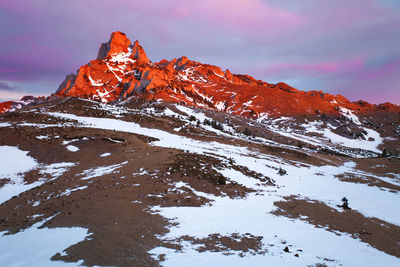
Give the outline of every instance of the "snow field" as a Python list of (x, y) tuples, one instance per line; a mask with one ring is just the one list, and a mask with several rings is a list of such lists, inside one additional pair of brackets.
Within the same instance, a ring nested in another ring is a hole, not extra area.
[[(245, 199), (230, 199), (226, 197), (208, 196), (214, 200), (211, 206), (197, 207), (188, 207), (154, 208), (164, 217), (175, 220), (179, 225), (171, 228), (165, 239), (177, 238), (183, 235), (202, 237), (215, 233), (249, 233), (263, 236), (264, 247), (271, 241), (277, 248), (269, 248), (271, 252), (264, 255), (248, 256), (244, 258), (226, 256), (220, 253), (197, 253), (191, 245), (181, 254), (165, 248), (158, 248), (152, 251), (156, 255), (167, 253), (164, 266), (185, 266), (184, 262), (192, 258), (191, 265), (209, 260), (219, 266), (229, 264), (235, 266), (252, 264), (261, 265), (279, 260), (293, 266), (302, 266), (322, 261), (323, 257), (334, 258), (335, 262), (323, 262), (329, 266), (340, 264), (351, 266), (362, 264), (364, 266), (376, 266), (378, 262), (387, 266), (394, 266), (400, 263), (399, 259), (379, 251), (344, 234), (340, 236), (302, 221), (274, 216), (270, 212), (275, 209), (273, 202), (281, 200), (285, 196), (295, 195), (323, 202), (332, 207), (336, 207), (344, 195), (348, 198), (352, 207), (367, 216), (374, 217), (399, 225), (400, 215), (395, 203), (399, 203), (400, 198), (399, 194), (383, 191), (378, 188), (361, 184), (342, 182), (333, 176), (347, 172), (357, 172), (351, 162), (341, 166), (306, 166), (299, 164), (289, 164), (278, 158), (251, 151), (246, 148), (212, 142), (208, 143), (169, 133), (161, 130), (145, 128), (135, 123), (103, 118), (83, 117), (60, 113), (47, 113), (54, 116), (77, 120), (86, 127), (135, 133), (157, 138), (152, 144), (161, 147), (172, 147), (199, 154), (214, 154), (221, 158), (230, 157), (236, 163), (273, 179), (278, 187), (260, 186), (254, 179), (229, 169), (220, 171), (229, 179), (263, 192), (262, 194), (251, 194)], [(275, 235), (279, 238), (284, 239), (294, 247), (304, 251), (299, 259), (285, 254), (279, 254), (282, 248), (278, 246), (279, 240), (274, 239)], [(287, 175), (281, 176), (276, 173), (279, 166), (287, 171)], [(353, 254), (349, 257), (349, 249)], [(323, 247), (327, 243), (332, 245)]]

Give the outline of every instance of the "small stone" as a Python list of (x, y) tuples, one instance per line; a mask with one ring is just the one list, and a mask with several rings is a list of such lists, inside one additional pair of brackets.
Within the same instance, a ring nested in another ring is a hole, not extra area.
[(285, 252), (289, 253), (290, 252), (288, 246), (287, 246), (282, 250)]

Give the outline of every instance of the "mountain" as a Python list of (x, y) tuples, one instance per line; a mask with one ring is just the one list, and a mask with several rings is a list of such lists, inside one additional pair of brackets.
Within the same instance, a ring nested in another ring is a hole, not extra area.
[[(233, 74), (228, 70), (222, 71), (219, 67), (192, 61), (185, 57), (153, 63), (149, 60), (144, 50), (136, 40), (133, 44), (125, 34), (119, 31), (112, 33), (108, 42), (101, 44), (96, 59), (79, 68), (76, 74), (68, 74), (55, 93), (56, 96), (68, 96), (79, 97), (109, 103), (113, 103), (132, 98), (137, 98), (149, 101), (162, 101), (180, 103), (191, 106), (212, 109), (255, 119), (265, 117), (294, 116), (301, 116), (307, 114), (321, 114), (340, 115), (340, 107), (362, 114), (372, 113), (377, 111), (400, 112), (399, 106), (388, 103), (373, 105), (363, 101), (352, 102), (340, 95), (333, 95), (319, 91), (300, 91), (284, 83), (271, 84), (254, 78), (248, 75)], [(0, 112), (4, 113), (10, 107), (10, 103), (3, 103)]]
[(192, 106), (212, 109), (252, 118), (258, 118), (266, 116), (278, 117), (320, 113), (339, 114), (339, 107), (366, 113), (378, 110), (400, 111), (400, 107), (388, 103), (375, 106), (362, 101), (353, 103), (342, 96), (336, 96), (316, 91), (300, 91), (284, 83), (272, 84), (255, 79), (251, 76), (233, 74), (228, 70), (223, 71), (218, 67), (189, 60), (186, 56), (169, 61), (165, 60), (155, 63), (151, 62), (137, 40), (132, 44), (125, 34), (120, 32), (113, 32), (108, 43), (101, 45), (96, 59), (81, 67), (76, 74), (69, 74), (57, 90), (56, 95), (80, 97), (99, 101), (106, 103), (124, 100), (130, 97), (137, 97), (147, 100), (175, 102)]
[(391, 104), (372, 105), (362, 101), (350, 102), (343, 97), (314, 92), (301, 92), (283, 83), (271, 84), (183, 58), (152, 63), (137, 41), (132, 44), (123, 33), (115, 32), (107, 43), (101, 44), (97, 58), (67, 77), (53, 95), (41, 98), (25, 97), (20, 101), (3, 103), (1, 107), (6, 111), (0, 117), (0, 266), (50, 266), (54, 265), (95, 266), (400, 266), (400, 126), (399, 107)]
[(46, 97), (38, 97), (28, 96), (24, 96), (18, 101), (11, 101), (1, 102), (0, 105), (0, 114), (8, 112), (12, 112), (22, 108), (26, 106), (34, 103), (38, 103), (42, 102), (46, 100)]

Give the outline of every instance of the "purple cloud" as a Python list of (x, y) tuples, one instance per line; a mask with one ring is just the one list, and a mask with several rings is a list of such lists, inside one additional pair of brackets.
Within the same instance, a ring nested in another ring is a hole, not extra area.
[(280, 73), (287, 73), (292, 72), (292, 75), (302, 75), (309, 76), (318, 77), (322, 75), (333, 74), (345, 73), (353, 70), (353, 69), (362, 67), (365, 63), (365, 59), (359, 58), (354, 59), (341, 61), (322, 62), (312, 63), (304, 63), (300, 62), (294, 63), (282, 63), (274, 64), (264, 68), (265, 75), (274, 76), (280, 75)]
[(9, 91), (13, 90), (13, 87), (12, 87), (6, 83), (1, 81), (0, 82), (0, 91), (1, 89), (4, 90), (11, 90)]
[(177, 4), (176, 12), (184, 17), (191, 20), (195, 19), (199, 21), (206, 22), (214, 26), (224, 28), (236, 34), (247, 36), (254, 36), (267, 31), (277, 33), (294, 28), (304, 19), (299, 14), (275, 7), (264, 1), (258, 0), (222, 0), (218, 1), (208, 0), (195, 0), (193, 1), (185, 1), (181, 4)]

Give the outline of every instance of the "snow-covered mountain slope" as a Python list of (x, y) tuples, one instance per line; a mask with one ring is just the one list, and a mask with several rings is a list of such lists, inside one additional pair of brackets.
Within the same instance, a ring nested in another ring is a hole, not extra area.
[[(137, 98), (148, 101), (160, 101), (176, 103), (184, 103), (190, 106), (220, 111), (255, 119), (268, 117), (297, 116), (320, 114), (328, 116), (341, 116), (344, 110), (359, 115), (367, 116), (384, 111), (388, 113), (397, 114), (400, 110), (399, 106), (388, 103), (373, 105), (363, 101), (352, 102), (340, 95), (333, 95), (319, 91), (304, 91), (298, 90), (284, 83), (271, 84), (254, 78), (248, 75), (233, 74), (228, 70), (222, 71), (219, 67), (190, 60), (185, 56), (169, 61), (164, 59), (159, 62), (154, 63), (149, 60), (144, 50), (136, 40), (133, 44), (123, 32), (115, 32), (110, 35), (110, 40), (100, 46), (97, 58), (79, 68), (76, 74), (69, 74), (50, 98), (60, 96), (68, 96), (79, 97), (99, 101), (105, 103), (122, 101), (132, 98)], [(27, 104), (22, 100), (14, 102), (11, 101), (0, 103), (0, 114), (20, 108)], [(46, 99), (38, 98), (36, 102)]]
[(33, 104), (41, 103), (47, 100), (49, 98), (47, 97), (37, 97), (29, 96), (25, 96), (20, 99), (21, 100), (15, 101), (11, 101), (1, 102), (0, 105), (0, 114), (8, 112), (12, 112), (23, 108), (28, 105)]
[(184, 103), (190, 106), (222, 111), (232, 114), (253, 118), (291, 116), (311, 114), (341, 115), (341, 109), (345, 109), (353, 113), (368, 114), (381, 110), (395, 113), (400, 111), (400, 107), (389, 103), (378, 105), (372, 105), (362, 101), (352, 103), (343, 96), (336, 96), (317, 91), (300, 91), (284, 83), (272, 84), (256, 79), (248, 75), (239, 75), (233, 74), (228, 70), (222, 71), (219, 67), (189, 60), (185, 57), (153, 63), (149, 60), (144, 50), (136, 40), (133, 45), (123, 32), (114, 32), (107, 43), (101, 45), (96, 59), (81, 67), (76, 74), (69, 74), (58, 89), (55, 95), (80, 97), (100, 101), (105, 103), (119, 101), (132, 97), (150, 100)]
[(164, 102), (148, 102), (133, 98), (114, 105), (78, 98), (55, 98), (0, 117), (0, 244), (2, 265), (30, 265), (37, 262), (44, 266), (58, 265), (113, 266), (391, 266), (400, 265), (400, 183), (398, 123), (395, 116), (386, 113), (364, 116), (343, 109), (340, 116), (313, 114), (297, 117), (264, 117), (256, 120), (217, 111)]

